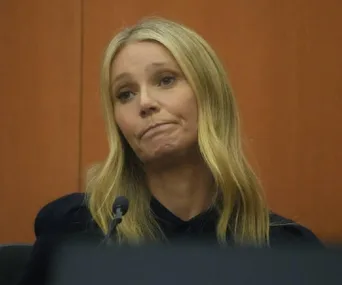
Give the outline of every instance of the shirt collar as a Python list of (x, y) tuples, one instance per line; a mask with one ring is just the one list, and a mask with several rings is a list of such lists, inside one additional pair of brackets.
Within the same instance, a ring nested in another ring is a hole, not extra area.
[(163, 205), (154, 197), (152, 197), (150, 206), (152, 212), (164, 233), (164, 234), (168, 236), (173, 235), (184, 233), (196, 234), (211, 233), (215, 235), (218, 216), (217, 211), (212, 207), (187, 221), (182, 220), (174, 214)]

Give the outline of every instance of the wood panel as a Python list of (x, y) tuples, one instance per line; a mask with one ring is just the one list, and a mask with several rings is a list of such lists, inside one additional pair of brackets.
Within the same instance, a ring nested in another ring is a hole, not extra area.
[(338, 13), (342, 10), (342, 2), (330, 0), (322, 2), (317, 0), (289, 1), (262, 0), (258, 1), (213, 1), (177, 0), (167, 4), (161, 1), (148, 0), (144, 1), (130, 0), (122, 2), (118, 5), (115, 1), (84, 1), (83, 105), (82, 146), (81, 156), (83, 171), (90, 163), (104, 158), (107, 151), (107, 144), (104, 132), (99, 97), (99, 70), (102, 54), (106, 44), (119, 28), (132, 23), (145, 16), (158, 15), (182, 22), (192, 27), (205, 37), (217, 51), (228, 68), (241, 110), (246, 148), (253, 164), (260, 174), (266, 190), (271, 208), (278, 213), (294, 219), (309, 227), (323, 239), (327, 241), (342, 239), (342, 215), (338, 210), (342, 200), (342, 184), (339, 178), (339, 162), (342, 158), (341, 150), (342, 134), (339, 126), (342, 119), (341, 89), (342, 67), (340, 53), (342, 49), (341, 32), (342, 20)]
[(0, 1), (0, 122), (1, 126), (0, 157), (0, 243), (11, 242), (27, 242), (33, 240), (33, 220), (39, 208), (49, 201), (66, 193), (78, 190), (79, 157), (80, 77), (81, 10), (80, 1), (58, 0), (17, 1)]

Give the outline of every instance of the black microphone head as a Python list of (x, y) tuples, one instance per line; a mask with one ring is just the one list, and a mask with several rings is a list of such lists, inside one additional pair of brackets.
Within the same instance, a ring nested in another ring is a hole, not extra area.
[(115, 200), (113, 206), (113, 213), (115, 214), (117, 210), (118, 209), (120, 208), (122, 215), (125, 215), (127, 212), (129, 207), (129, 203), (128, 199), (124, 196), (118, 196)]

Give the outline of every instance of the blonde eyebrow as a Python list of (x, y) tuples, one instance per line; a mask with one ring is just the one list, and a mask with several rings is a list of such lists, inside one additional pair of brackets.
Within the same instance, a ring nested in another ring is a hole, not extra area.
[[(174, 66), (174, 64), (172, 62), (168, 61), (166, 62), (154, 62), (148, 65), (146, 68), (147, 69), (158, 67), (162, 67), (172, 65), (173, 68), (175, 68), (178, 66)], [(131, 77), (131, 74), (127, 72), (123, 72), (115, 76), (113, 80), (111, 82), (111, 88), (113, 88), (113, 87), (117, 81), (119, 81), (123, 79)]]

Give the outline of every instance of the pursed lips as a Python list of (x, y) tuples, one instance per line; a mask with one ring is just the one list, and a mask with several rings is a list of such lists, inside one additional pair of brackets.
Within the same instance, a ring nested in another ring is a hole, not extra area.
[(162, 125), (171, 124), (171, 122), (162, 122), (164, 123), (160, 123), (154, 124), (150, 126), (143, 131), (139, 134), (139, 138), (141, 138), (149, 131), (153, 129)]

